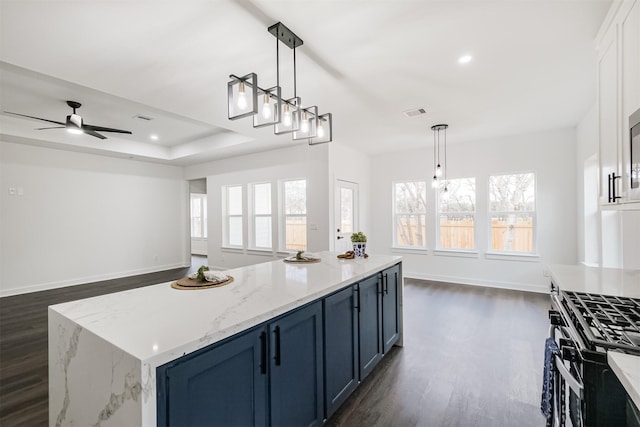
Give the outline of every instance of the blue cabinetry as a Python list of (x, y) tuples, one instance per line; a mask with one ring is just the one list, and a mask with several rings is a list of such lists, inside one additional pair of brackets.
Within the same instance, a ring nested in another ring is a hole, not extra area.
[(210, 346), (157, 368), (157, 414), (158, 426), (222, 426), (226, 427), (235, 426), (322, 426), (324, 419), (332, 415), (398, 340), (401, 334), (401, 266), (398, 264), (335, 293)]
[(158, 426), (200, 427), (263, 426), (320, 426), (324, 418), (322, 314), (322, 302), (318, 301), (282, 316), (264, 325), (234, 336), (223, 342), (211, 346), (158, 368)]
[(270, 393), (272, 426), (321, 426), (324, 418), (323, 368), (322, 309), (322, 302), (318, 301), (303, 308), (286, 315), (269, 324), (271, 339)]
[(328, 419), (356, 388), (359, 382), (358, 327), (357, 294), (358, 289), (357, 285), (352, 285), (324, 299), (325, 375), (325, 394), (326, 416)]
[(241, 334), (225, 342), (211, 346), (158, 368), (157, 372), (158, 376), (158, 426), (262, 426), (267, 424), (267, 379), (265, 362), (266, 328), (260, 327)]
[(359, 360), (360, 378), (362, 380), (372, 371), (382, 357), (382, 309), (381, 286), (380, 274), (376, 274), (360, 282), (358, 286), (359, 290), (359, 342), (360, 356)]
[(383, 347), (383, 352), (387, 353), (398, 340), (400, 335), (400, 313), (399, 309), (400, 299), (400, 265), (396, 265), (381, 272), (382, 298), (382, 325)]

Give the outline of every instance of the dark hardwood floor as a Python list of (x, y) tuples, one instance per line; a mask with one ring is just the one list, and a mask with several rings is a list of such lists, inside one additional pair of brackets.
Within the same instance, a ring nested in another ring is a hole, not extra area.
[(207, 262), (206, 257), (192, 256), (192, 268), (182, 268), (130, 277), (0, 298), (0, 426), (48, 426), (48, 331), (47, 327), (48, 315), (47, 306), (56, 304), (171, 281), (185, 276)]
[[(548, 295), (405, 279), (405, 347), (393, 349), (336, 414), (327, 422), (327, 426), (544, 426), (543, 419), (538, 409), (542, 375), (543, 342), (548, 330), (547, 315)], [(10, 297), (0, 298), (0, 426), (44, 426), (48, 425), (47, 306), (63, 302), (169, 281), (184, 276), (206, 262), (196, 259), (191, 269), (181, 269)]]
[(331, 427), (384, 426), (465, 426), (508, 427), (544, 426), (545, 422), (539, 409), (545, 339), (548, 333), (549, 296), (541, 294), (405, 279), (404, 330), (404, 348), (395, 347), (326, 424)]

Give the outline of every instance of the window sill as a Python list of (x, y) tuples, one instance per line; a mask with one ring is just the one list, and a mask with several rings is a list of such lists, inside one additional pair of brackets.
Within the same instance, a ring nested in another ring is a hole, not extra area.
[(222, 252), (234, 253), (241, 254), (244, 252), (244, 248), (240, 247), (225, 246), (221, 246), (220, 248)]
[(428, 254), (429, 250), (426, 248), (401, 247), (400, 247), (392, 247), (391, 250), (392, 253), (397, 253), (416, 254)]
[(437, 249), (433, 251), (435, 256), (449, 256), (453, 257), (474, 258), (478, 258), (479, 254), (477, 251), (464, 250), (452, 249)]
[(249, 248), (246, 253), (250, 255), (270, 256), (273, 256), (273, 250), (271, 249), (267, 249)]
[(540, 256), (536, 254), (516, 253), (491, 252), (490, 252), (484, 254), (486, 259), (503, 260), (517, 261), (530, 262), (539, 262)]

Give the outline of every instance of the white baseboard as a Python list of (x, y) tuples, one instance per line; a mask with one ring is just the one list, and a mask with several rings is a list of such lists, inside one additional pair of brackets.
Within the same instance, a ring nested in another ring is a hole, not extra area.
[(0, 297), (4, 297), (60, 288), (120, 278), (156, 272), (178, 268), (190, 267), (190, 263), (177, 263), (160, 266), (155, 266), (147, 268), (107, 274), (74, 278), (67, 280), (30, 285), (14, 288), (4, 289), (0, 290)]
[(548, 285), (540, 285), (512, 282), (503, 282), (492, 280), (485, 280), (471, 279), (462, 277), (450, 276), (443, 276), (420, 273), (412, 272), (403, 272), (404, 277), (418, 279), (434, 281), (457, 284), (504, 289), (548, 294), (549, 290)]

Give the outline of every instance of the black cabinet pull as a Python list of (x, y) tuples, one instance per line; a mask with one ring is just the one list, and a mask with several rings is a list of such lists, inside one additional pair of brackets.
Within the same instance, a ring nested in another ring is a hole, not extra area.
[(611, 174), (608, 174), (608, 202), (611, 203), (612, 201), (612, 179)]
[(385, 295), (388, 295), (388, 274), (385, 273), (383, 276), (384, 292)]
[(616, 179), (620, 179), (622, 177), (620, 176), (616, 176), (615, 172), (611, 174), (611, 192), (612, 196), (611, 197), (611, 201), (614, 202), (618, 199), (622, 198), (621, 197), (616, 195)]
[(280, 331), (280, 327), (276, 326), (274, 330), (275, 342), (275, 354), (274, 359), (276, 367), (281, 365), (281, 360)]
[(360, 313), (360, 291), (358, 286), (354, 286), (354, 291), (357, 295), (354, 296), (354, 302), (355, 304), (354, 309), (357, 309), (357, 312)]
[(266, 340), (267, 336), (266, 332), (263, 331), (260, 335), (261, 352), (260, 363), (260, 370), (261, 374), (266, 374), (267, 372), (267, 351)]

